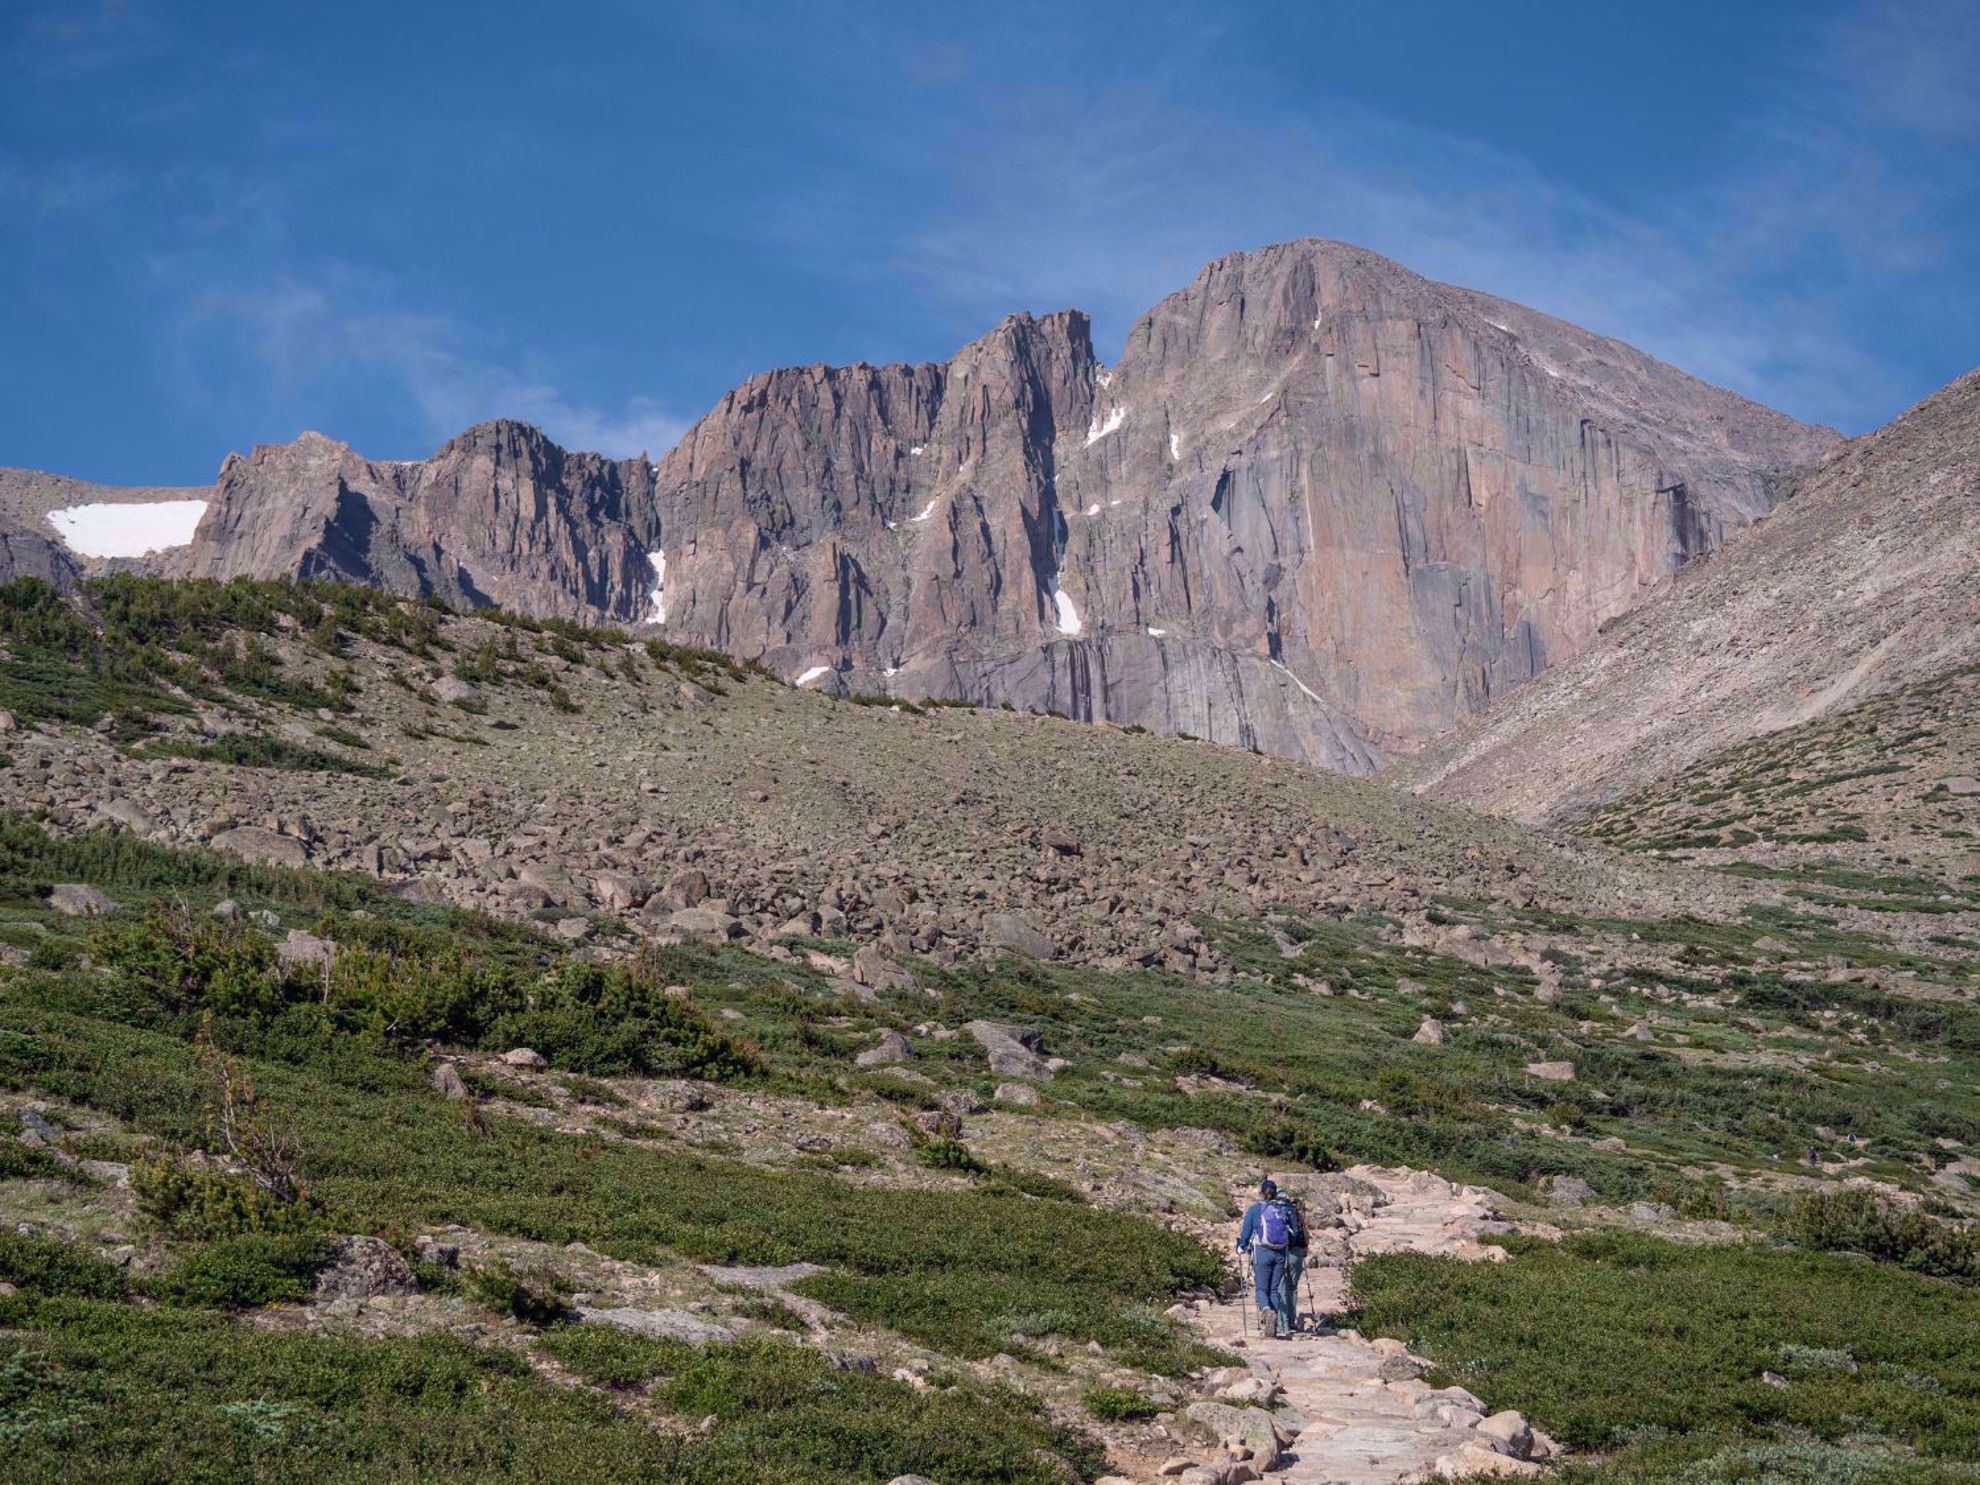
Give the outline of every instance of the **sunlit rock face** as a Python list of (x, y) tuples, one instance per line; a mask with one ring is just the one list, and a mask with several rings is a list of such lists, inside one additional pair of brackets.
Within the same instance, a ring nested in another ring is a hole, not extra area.
[(1627, 347), (1507, 302), (1429, 282), (1380, 257), (1339, 243), (1305, 241), (1219, 259), (1134, 325), (1117, 365), (1097, 362), (1084, 314), (1015, 315), (944, 364), (795, 368), (763, 373), (731, 392), (657, 462), (568, 453), (521, 424), (473, 428), (425, 462), (378, 464), (317, 436), (230, 461), (179, 571), (345, 576), (406, 592), (659, 628), (669, 637), (760, 659), (788, 679), (853, 692), (970, 699), (1180, 732), (1365, 773), (1480, 712), (1499, 695), (1583, 648), (1601, 626), (1771, 508), (1782, 472), (1820, 456), (1836, 437), (1704, 384)]

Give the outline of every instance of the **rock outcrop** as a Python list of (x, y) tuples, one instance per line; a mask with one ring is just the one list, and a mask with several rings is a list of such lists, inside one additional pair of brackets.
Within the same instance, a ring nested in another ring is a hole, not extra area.
[(1220, 259), (1138, 322), (1117, 365), (1097, 361), (1084, 314), (1016, 315), (944, 364), (794, 368), (761, 374), (730, 393), (657, 463), (566, 452), (522, 424), (472, 428), (424, 462), (373, 462), (319, 435), (229, 458), (193, 542), (159, 562), (189, 575), (345, 577), (410, 594), (634, 625), (762, 661), (790, 681), (856, 693), (971, 700), (1188, 734), (1363, 773), (1405, 754), (1586, 645), (1600, 629), (1773, 505), (1781, 472), (1819, 456), (1835, 439), (1616, 344), (1516, 305), (1429, 282), (1376, 255), (1335, 242), (1303, 241)]
[(319, 434), (229, 457), (215, 486), (213, 502), (191, 545), (170, 564), (181, 575), (328, 578), (366, 583), (404, 594), (435, 595), (457, 606), (497, 605), (543, 616), (630, 621), (639, 615), (633, 596), (648, 579), (647, 557), (635, 530), (650, 519), (651, 486), (642, 461), (612, 461), (595, 454), (567, 453), (528, 425), (503, 421), (471, 428), (423, 462), (372, 461)]
[(1569, 819), (1750, 738), (1807, 723), (1885, 692), (1980, 661), (1980, 373), (1974, 371), (1796, 479), (1791, 497), (1750, 535), (1697, 566), (1567, 664), (1412, 764), (1400, 778), (1439, 797), (1534, 821)]

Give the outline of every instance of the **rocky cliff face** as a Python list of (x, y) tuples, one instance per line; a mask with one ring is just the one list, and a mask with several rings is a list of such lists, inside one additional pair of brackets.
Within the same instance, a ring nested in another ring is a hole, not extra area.
[[(1398, 776), (1435, 796), (1538, 822), (1570, 819), (1748, 739), (1808, 723), (1894, 689), (1980, 662), (1980, 370), (1931, 397), (1888, 426), (1854, 441), (1793, 481), (1791, 496), (1752, 533), (1697, 566), (1574, 658), (1488, 716), (1438, 744)], [(1913, 737), (1888, 744), (1899, 758), (1933, 745)]]
[[(216, 484), (213, 503), (192, 544), (170, 562), (183, 575), (338, 578), (472, 606), (493, 603), (546, 617), (629, 617), (627, 596), (648, 571), (644, 552), (633, 534), (632, 511), (650, 503), (650, 487), (638, 465), (565, 451), (525, 424), (498, 421), (471, 429), (422, 462), (373, 462), (318, 434), (227, 459)], [(627, 477), (633, 477), (635, 502), (628, 502)]]
[(1499, 695), (1584, 647), (1597, 631), (1773, 505), (1780, 472), (1821, 454), (1835, 439), (1608, 341), (1517, 306), (1430, 282), (1359, 248), (1309, 240), (1220, 259), (1136, 324), (1117, 366), (1097, 362), (1084, 315), (1014, 316), (944, 365), (789, 369), (760, 375), (728, 395), (656, 464), (567, 453), (514, 423), (475, 428), (423, 463), (376, 464), (317, 436), (229, 461), (196, 541), (172, 565), (183, 572), (344, 576), (411, 593), (657, 627), (671, 637), (761, 659), (788, 679), (852, 691), (1005, 703), (1195, 735), (1365, 773), (1474, 715)]
[(1772, 504), (1780, 471), (1817, 455), (1834, 440), (1625, 348), (1511, 304), (1432, 284), (1372, 254), (1309, 241), (1220, 260), (1137, 324), (1116, 367), (1095, 362), (1083, 316), (1015, 317), (944, 367), (812, 369), (762, 376), (726, 399), (658, 466), (655, 479), (667, 630), (762, 657), (786, 674), (864, 690), (1002, 701), (1210, 737), (1362, 772), (1461, 721), (1560, 658)]

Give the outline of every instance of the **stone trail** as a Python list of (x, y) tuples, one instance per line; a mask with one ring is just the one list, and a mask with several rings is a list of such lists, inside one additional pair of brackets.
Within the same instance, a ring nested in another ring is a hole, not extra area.
[[(1244, 1363), (1214, 1377), (1212, 1399), (1272, 1403), (1281, 1445), (1271, 1449), (1199, 1451), (1193, 1465), (1176, 1476), (1185, 1485), (1226, 1485), (1260, 1477), (1293, 1485), (1379, 1485), (1481, 1474), (1540, 1474), (1554, 1447), (1513, 1411), (1488, 1415), (1480, 1400), (1462, 1388), (1434, 1388), (1420, 1377), (1429, 1360), (1411, 1356), (1400, 1341), (1321, 1327), (1282, 1341), (1260, 1336), (1248, 1289), (1239, 1297), (1199, 1304), (1189, 1321), (1206, 1342), (1234, 1350)], [(1315, 1251), (1348, 1261), (1380, 1253), (1412, 1251), (1476, 1261), (1503, 1261), (1504, 1252), (1479, 1240), (1515, 1229), (1497, 1218), (1491, 1192), (1452, 1184), (1430, 1173), (1358, 1167), (1326, 1183), (1341, 1211), (1332, 1232), (1316, 1227)], [(1346, 1268), (1339, 1265), (1310, 1270), (1301, 1292), (1302, 1315), (1311, 1304), (1321, 1317), (1338, 1316), (1346, 1306)], [(1198, 1428), (1214, 1427), (1222, 1413), (1213, 1403), (1195, 1405)], [(1257, 1445), (1255, 1426), (1246, 1439)]]

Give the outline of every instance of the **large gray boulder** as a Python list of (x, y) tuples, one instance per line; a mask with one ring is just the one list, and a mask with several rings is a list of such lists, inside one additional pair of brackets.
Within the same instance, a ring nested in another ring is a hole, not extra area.
[(254, 863), (300, 868), (308, 864), (309, 854), (307, 844), (300, 839), (259, 826), (245, 825), (221, 831), (213, 836), (209, 843), (214, 849), (229, 853)]
[(69, 917), (98, 917), (106, 915), (114, 909), (114, 901), (104, 892), (92, 885), (75, 883), (64, 883), (53, 886), (48, 899), (57, 912)]
[(1043, 1081), (1053, 1078), (1053, 1070), (1037, 1050), (1042, 1046), (1042, 1034), (1034, 1029), (974, 1019), (962, 1028), (983, 1047), (992, 1071), (1000, 1075)]
[(674, 912), (666, 920), (667, 927), (688, 936), (715, 942), (724, 942), (743, 936), (745, 931), (740, 921), (732, 915), (707, 906), (697, 906)]
[(856, 1065), (864, 1067), (887, 1065), (911, 1060), (914, 1055), (911, 1045), (900, 1033), (891, 1029), (882, 1029), (876, 1045), (857, 1054), (855, 1058)]
[(1012, 912), (992, 912), (985, 917), (983, 934), (985, 943), (993, 947), (1007, 949), (1034, 959), (1049, 960), (1058, 957), (1057, 947), (1025, 917)]

